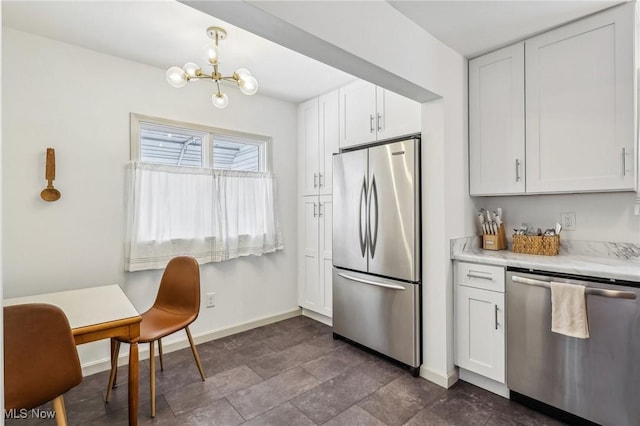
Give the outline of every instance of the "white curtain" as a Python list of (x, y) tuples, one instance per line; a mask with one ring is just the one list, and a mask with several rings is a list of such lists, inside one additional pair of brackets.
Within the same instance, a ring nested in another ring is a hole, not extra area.
[(162, 269), (173, 256), (188, 255), (195, 257), (200, 263), (217, 262), (248, 255), (258, 255), (284, 249), (277, 213), (275, 177), (270, 173), (200, 169), (133, 162), (129, 164), (127, 172), (127, 223), (125, 241), (125, 271), (135, 271), (149, 269)]

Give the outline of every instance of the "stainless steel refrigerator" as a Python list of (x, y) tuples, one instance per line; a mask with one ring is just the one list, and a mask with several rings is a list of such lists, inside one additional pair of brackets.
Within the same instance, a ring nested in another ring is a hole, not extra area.
[(420, 314), (421, 301), (420, 176), (420, 139), (416, 137), (335, 154), (333, 158), (333, 320), (334, 337), (342, 336), (410, 366), (412, 374), (417, 375), (421, 363)]

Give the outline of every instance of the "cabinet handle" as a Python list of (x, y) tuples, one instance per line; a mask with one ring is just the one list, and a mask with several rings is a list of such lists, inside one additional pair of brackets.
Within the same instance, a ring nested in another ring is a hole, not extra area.
[(622, 149), (622, 176), (626, 176), (626, 149), (624, 146)]
[(371, 113), (370, 116), (370, 133), (373, 133), (375, 129), (374, 128), (373, 122), (374, 118), (374, 117)]
[(316, 188), (318, 187), (318, 174), (316, 173), (314, 173), (314, 183), (313, 187)]
[(470, 272), (467, 274), (468, 279), (475, 278), (489, 280), (493, 280), (493, 279), (491, 275), (487, 276), (479, 275), (472, 274), (472, 271), (468, 271)]
[(378, 113), (377, 116), (376, 125), (377, 123), (377, 130), (378, 132), (382, 131), (381, 123), (382, 119), (381, 114)]
[(516, 174), (516, 182), (520, 182), (521, 179), (520, 174), (520, 160), (516, 158), (515, 162)]
[(318, 206), (319, 206), (318, 209), (318, 216), (321, 217), (323, 216), (323, 210), (322, 212), (323, 204), (324, 203), (319, 203)]
[(495, 309), (494, 308), (495, 318), (495, 330), (499, 329), (498, 328), (498, 306), (496, 305), (494, 305)]
[(315, 203), (313, 203), (313, 216), (314, 218), (318, 216), (317, 209), (317, 204)]
[(319, 187), (321, 187), (321, 189), (324, 185), (323, 178), (323, 173), (319, 173), (319, 180), (318, 178), (319, 183)]

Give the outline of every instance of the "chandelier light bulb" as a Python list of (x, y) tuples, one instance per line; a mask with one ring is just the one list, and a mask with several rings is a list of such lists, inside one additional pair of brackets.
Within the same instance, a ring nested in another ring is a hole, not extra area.
[(252, 75), (246, 75), (238, 81), (238, 85), (243, 94), (250, 95), (254, 95), (258, 90), (258, 82)]
[(223, 93), (214, 93), (212, 96), (212, 101), (214, 105), (218, 108), (222, 109), (226, 107), (228, 104), (229, 100), (227, 94)]
[(208, 62), (213, 65), (217, 64), (219, 59), (220, 54), (218, 46), (214, 45), (208, 45), (205, 52), (205, 56)]
[(247, 69), (245, 68), (241, 68), (235, 71), (235, 72), (238, 76), (241, 79), (247, 76), (252, 76), (251, 72)]
[(168, 69), (166, 74), (166, 78), (170, 85), (177, 88), (183, 87), (187, 82), (187, 74), (180, 68), (175, 66)]
[(196, 64), (192, 62), (189, 62), (184, 65), (183, 70), (188, 76), (193, 78), (197, 77), (197, 73), (200, 69), (200, 67)]

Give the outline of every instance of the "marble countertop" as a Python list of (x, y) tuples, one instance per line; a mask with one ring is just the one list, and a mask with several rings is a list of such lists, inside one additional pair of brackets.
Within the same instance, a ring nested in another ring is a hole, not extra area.
[(517, 253), (513, 253), (510, 249), (498, 251), (485, 250), (481, 248), (481, 238), (477, 236), (451, 240), (451, 259), (500, 266), (515, 267), (611, 279), (631, 281), (640, 283), (640, 245), (629, 243), (612, 243), (602, 242), (561, 240), (560, 253), (556, 256), (529, 255)]

